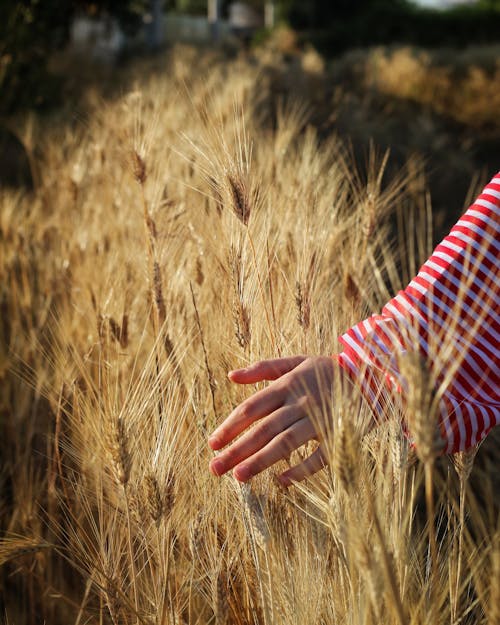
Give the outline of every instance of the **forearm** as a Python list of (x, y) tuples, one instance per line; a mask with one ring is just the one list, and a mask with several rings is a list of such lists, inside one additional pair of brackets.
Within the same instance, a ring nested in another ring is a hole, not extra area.
[(404, 379), (399, 362), (406, 352), (418, 352), (427, 363), (438, 399), (438, 419), (444, 441), (444, 451), (450, 453), (468, 448), (483, 439), (493, 426), (500, 422), (498, 346), (500, 336), (498, 259), (500, 255), (499, 231), (500, 213), (500, 173), (489, 184), (431, 256), (408, 286), (387, 304), (379, 315), (374, 315), (352, 327), (340, 339), (345, 349), (338, 357), (339, 363), (360, 386), (378, 419), (388, 411), (383, 397), (388, 391), (402, 393), (403, 403), (413, 380)]

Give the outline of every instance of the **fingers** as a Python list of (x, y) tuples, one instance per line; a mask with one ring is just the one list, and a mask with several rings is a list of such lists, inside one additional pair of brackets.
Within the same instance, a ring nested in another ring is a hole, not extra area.
[[(248, 384), (266, 380), (275, 380), (266, 388), (259, 391), (239, 405), (213, 433), (207, 442), (214, 451), (230, 445), (209, 463), (211, 471), (216, 475), (222, 475), (232, 469), (236, 479), (244, 482), (280, 460), (288, 457), (290, 453), (311, 439), (318, 439), (322, 424), (328, 422), (329, 407), (324, 405), (324, 390), (332, 392), (335, 367), (331, 358), (296, 356), (288, 358), (260, 361), (244, 369), (240, 369), (229, 373), (229, 378), (236, 383)], [(285, 487), (296, 481), (300, 481), (321, 469), (326, 464), (320, 448), (300, 464), (284, 472), (279, 479)], [(257, 420), (262, 420), (251, 431), (247, 432), (237, 441), (232, 441)]]
[(287, 457), (296, 449), (309, 440), (315, 437), (314, 429), (309, 419), (306, 417), (294, 423), (288, 428), (273, 438), (267, 445), (247, 459), (235, 467), (233, 474), (239, 481), (245, 482), (265, 469), (271, 466), (275, 463)]
[(210, 447), (214, 450), (219, 450), (230, 442), (256, 420), (269, 415), (283, 405), (285, 397), (285, 392), (280, 386), (274, 385), (270, 386), (256, 393), (235, 408), (222, 424), (212, 433), (208, 440)]
[(278, 478), (279, 481), (282, 486), (286, 487), (290, 486), (293, 482), (297, 482), (301, 481), (317, 472), (327, 465), (323, 452), (319, 446), (312, 454), (301, 463), (282, 473)]
[(228, 375), (231, 381), (241, 384), (249, 384), (267, 380), (274, 380), (289, 372), (303, 362), (307, 358), (304, 356), (290, 357), (266, 360), (255, 363), (246, 368), (231, 371)]
[(304, 410), (296, 404), (291, 406), (287, 405), (283, 406), (264, 419), (232, 445), (226, 449), (210, 462), (209, 468), (215, 475), (219, 476), (225, 473), (247, 458), (254, 454), (267, 445), (273, 438), (299, 420), (304, 416)]

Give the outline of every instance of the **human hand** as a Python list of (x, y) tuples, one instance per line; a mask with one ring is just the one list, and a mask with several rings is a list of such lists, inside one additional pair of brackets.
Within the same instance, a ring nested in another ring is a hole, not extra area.
[[(309, 440), (321, 438), (321, 430), (328, 426), (336, 365), (334, 359), (327, 357), (297, 356), (257, 362), (247, 368), (229, 372), (230, 381), (240, 384), (252, 384), (266, 380), (273, 382), (264, 389), (257, 392), (241, 403), (213, 433), (207, 441), (213, 450), (219, 450), (232, 443), (210, 462), (210, 470), (219, 477), (231, 469), (237, 480), (244, 482), (280, 460), (287, 458), (291, 453)], [(300, 481), (316, 472), (325, 466), (325, 456), (320, 445), (307, 459), (281, 474), (278, 479), (283, 486), (288, 486), (294, 481)], [(257, 420), (261, 422), (236, 441), (231, 442)]]

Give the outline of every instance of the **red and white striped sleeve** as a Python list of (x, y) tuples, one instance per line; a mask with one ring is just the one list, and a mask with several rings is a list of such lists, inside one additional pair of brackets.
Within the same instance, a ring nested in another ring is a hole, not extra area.
[(494, 426), (500, 424), (500, 384), (499, 357), (500, 335), (500, 171), (437, 247), (407, 288), (387, 303), (380, 314), (374, 315), (352, 327), (339, 339), (345, 350), (337, 356), (338, 362), (361, 387), (363, 394), (381, 419), (386, 408), (382, 400), (387, 389), (405, 394), (406, 383), (398, 368), (399, 356), (406, 351), (417, 350), (426, 358), (440, 398), (439, 404), (441, 433), (445, 441), (444, 454), (464, 450), (480, 442)]

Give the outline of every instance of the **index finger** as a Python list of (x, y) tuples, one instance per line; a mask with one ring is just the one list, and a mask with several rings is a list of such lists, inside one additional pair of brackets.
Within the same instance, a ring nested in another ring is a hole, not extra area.
[(293, 356), (274, 359), (263, 360), (255, 363), (245, 368), (230, 371), (228, 375), (231, 381), (241, 384), (250, 384), (266, 380), (271, 381), (277, 379), (295, 368), (305, 360), (306, 356)]
[(270, 414), (283, 405), (285, 396), (285, 392), (281, 385), (273, 384), (259, 391), (247, 399), (235, 408), (222, 424), (212, 433), (208, 440), (210, 447), (214, 450), (219, 450), (231, 441), (255, 421)]

